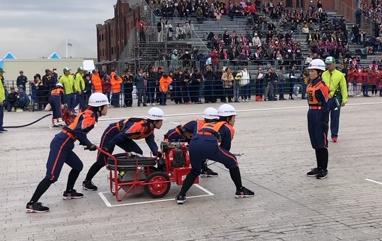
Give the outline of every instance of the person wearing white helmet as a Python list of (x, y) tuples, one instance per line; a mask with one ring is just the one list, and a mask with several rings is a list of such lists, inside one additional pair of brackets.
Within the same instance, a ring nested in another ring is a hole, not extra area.
[(308, 118), (308, 130), (311, 143), (312, 146), (315, 151), (317, 166), (307, 173), (308, 176), (314, 176), (318, 179), (322, 179), (327, 177), (328, 155), (328, 143), (327, 139), (329, 111), (328, 105), (329, 95), (329, 88), (322, 79), (321, 76), (325, 69), (325, 63), (320, 59), (313, 59), (308, 67), (309, 73), (309, 78), (310, 82), (307, 87), (307, 96), (309, 108), (307, 116)]
[(63, 126), (62, 115), (61, 106), (64, 102), (64, 91), (63, 86), (61, 83), (57, 83), (55, 87), (52, 88), (48, 101), (51, 107), (52, 113), (52, 126), (54, 127), (58, 127)]
[(217, 109), (216, 109), (212, 107), (207, 107), (204, 111), (202, 117), (204, 118), (190, 121), (183, 125), (179, 125), (175, 128), (171, 129), (165, 134), (164, 138), (166, 141), (173, 142), (178, 142), (180, 141), (185, 142), (189, 142), (192, 138), (193, 135), (196, 134), (197, 130), (199, 129), (207, 122), (215, 121), (219, 118)]
[[(100, 145), (99, 147), (112, 154), (116, 145), (127, 152), (134, 152), (142, 155), (143, 153), (142, 149), (136, 144), (134, 140), (145, 139), (151, 150), (154, 155), (160, 156), (160, 152), (158, 152), (158, 147), (154, 140), (154, 129), (160, 129), (164, 118), (164, 113), (160, 108), (154, 107), (148, 111), (147, 119), (141, 118), (135, 118), (123, 119), (117, 122), (110, 124), (101, 137)], [(90, 167), (90, 168), (83, 183), (83, 189), (95, 191), (99, 188), (91, 181), (94, 177), (107, 163), (107, 156), (98, 151), (96, 162)]]
[[(174, 142), (190, 142), (192, 138), (202, 126), (206, 123), (213, 122), (219, 119), (218, 112), (216, 108), (211, 107), (207, 107), (204, 111), (202, 115), (203, 119), (199, 119), (187, 122), (186, 124), (177, 126), (176, 128), (171, 129), (166, 133), (164, 137), (165, 141)], [(216, 176), (219, 174), (208, 168), (207, 163), (204, 163), (202, 169), (202, 175), (206, 177)]]
[(250, 197), (254, 196), (254, 192), (246, 188), (242, 184), (240, 170), (235, 156), (229, 152), (231, 145), (232, 133), (229, 128), (231, 128), (226, 120), (230, 121), (233, 125), (236, 115), (236, 111), (233, 106), (226, 104), (218, 108), (218, 115), (225, 120), (216, 120), (204, 124), (190, 142), (189, 147), (189, 151), (192, 169), (186, 178), (179, 193), (176, 198), (176, 202), (179, 204), (183, 204), (186, 200), (186, 194), (187, 192), (193, 184), (195, 180), (201, 173), (201, 168), (207, 159), (222, 163), (229, 170), (231, 178), (236, 187), (235, 197), (238, 198)]
[(80, 159), (73, 151), (75, 141), (78, 140), (80, 144), (84, 146), (91, 151), (95, 151), (97, 148), (87, 137), (87, 133), (94, 128), (99, 116), (106, 115), (109, 103), (107, 98), (104, 94), (98, 93), (93, 93), (89, 99), (88, 108), (83, 112), (78, 114), (74, 120), (70, 125), (64, 127), (63, 130), (54, 137), (50, 145), (50, 151), (47, 163), (46, 165), (47, 169), (45, 176), (38, 185), (32, 197), (26, 206), (27, 213), (48, 212), (49, 208), (43, 205), (38, 201), (43, 194), (47, 191), (51, 184), (57, 181), (64, 163), (67, 163), (72, 168), (69, 174), (66, 189), (62, 195), (65, 200), (82, 198), (83, 194), (77, 192), (74, 188), (75, 183), (83, 167), (82, 161)]

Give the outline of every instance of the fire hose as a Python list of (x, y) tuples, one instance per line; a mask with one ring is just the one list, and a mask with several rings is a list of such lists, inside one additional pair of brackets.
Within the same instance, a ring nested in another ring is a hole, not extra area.
[(47, 114), (38, 119), (34, 121), (27, 124), (15, 126), (3, 126), (3, 128), (20, 128), (29, 126), (34, 124), (49, 116), (53, 115), (51, 114)]

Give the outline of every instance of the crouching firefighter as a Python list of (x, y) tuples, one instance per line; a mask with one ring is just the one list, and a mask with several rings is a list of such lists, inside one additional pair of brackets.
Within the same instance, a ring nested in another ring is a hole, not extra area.
[(254, 196), (254, 192), (242, 186), (242, 182), (240, 172), (236, 158), (233, 154), (228, 151), (231, 145), (231, 136), (230, 127), (228, 127), (227, 120), (233, 125), (235, 121), (236, 111), (234, 107), (228, 104), (224, 104), (218, 108), (218, 114), (226, 120), (222, 121), (218, 120), (205, 123), (202, 127), (192, 139), (189, 145), (189, 151), (192, 169), (187, 176), (179, 193), (176, 198), (177, 204), (183, 204), (186, 200), (186, 194), (187, 192), (193, 184), (195, 180), (200, 174), (203, 163), (208, 159), (222, 163), (229, 170), (231, 178), (236, 187), (236, 191), (235, 196), (238, 198)]
[(63, 130), (54, 137), (50, 145), (50, 151), (47, 163), (46, 165), (47, 169), (45, 178), (39, 183), (31, 199), (26, 206), (27, 212), (35, 213), (36, 212), (45, 212), (49, 211), (49, 208), (44, 206), (38, 201), (43, 194), (45, 193), (52, 183), (56, 182), (58, 178), (64, 163), (68, 164), (72, 169), (69, 174), (66, 189), (63, 194), (63, 199), (73, 199), (82, 198), (83, 194), (77, 192), (73, 189), (76, 181), (83, 167), (82, 163), (78, 156), (73, 151), (75, 141), (79, 140), (80, 144), (87, 147), (90, 151), (94, 151), (98, 148), (88, 140), (87, 133), (94, 128), (95, 123), (98, 121), (98, 117), (107, 114), (108, 105), (109, 103), (107, 98), (104, 94), (98, 93), (93, 93), (89, 99), (88, 108), (83, 112), (77, 115), (74, 121), (68, 126), (63, 128)]
[[(218, 112), (215, 108), (211, 107), (207, 107), (203, 113), (203, 119), (201, 119), (190, 121), (183, 125), (180, 125), (173, 129), (170, 129), (165, 135), (165, 140), (171, 142), (190, 142), (192, 138), (197, 132), (197, 131), (201, 129), (204, 124), (209, 122), (219, 120)], [(219, 174), (211, 170), (208, 166), (206, 161), (202, 167), (201, 174), (206, 177), (216, 176)]]
[[(146, 118), (132, 118), (112, 124), (106, 129), (102, 136), (100, 146), (102, 148), (109, 153), (113, 153), (115, 146), (118, 146), (127, 152), (134, 152), (142, 155), (143, 153), (142, 149), (138, 146), (134, 140), (145, 139), (153, 155), (161, 157), (161, 153), (158, 151), (158, 147), (154, 139), (154, 129), (160, 129), (162, 125), (164, 117), (164, 111), (157, 107), (154, 107), (149, 110)], [(93, 177), (107, 164), (107, 158), (104, 154), (98, 153), (96, 162), (91, 166), (83, 183), (83, 188), (86, 190), (91, 190), (96, 191), (98, 188), (92, 182)]]
[(309, 176), (314, 176), (318, 179), (322, 179), (327, 177), (328, 155), (328, 142), (327, 137), (328, 131), (329, 109), (328, 103), (330, 90), (323, 80), (321, 78), (322, 73), (325, 71), (325, 62), (319, 59), (316, 59), (311, 62), (309, 68), (308, 66), (310, 83), (307, 87), (308, 102), (309, 108), (307, 116), (308, 118), (308, 130), (311, 143), (316, 155), (317, 167), (312, 169), (306, 174)]

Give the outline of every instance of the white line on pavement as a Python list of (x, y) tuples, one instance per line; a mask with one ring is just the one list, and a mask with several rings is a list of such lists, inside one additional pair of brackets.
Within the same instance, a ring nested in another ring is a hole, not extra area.
[(109, 202), (102, 192), (99, 192), (98, 194), (100, 197), (104, 202), (107, 207), (112, 207), (111, 203)]
[(382, 185), (382, 182), (380, 182), (370, 179), (364, 179), (367, 181), (372, 182), (377, 184)]
[[(129, 206), (146, 204), (153, 203), (166, 202), (176, 200), (173, 198), (161, 199), (148, 201), (144, 201), (129, 203), (115, 204), (111, 204), (108, 200), (104, 194), (105, 192), (99, 192), (98, 194), (100, 197), (104, 202), (106, 206), (110, 208), (113, 207)], [(214, 196), (214, 194), (205, 188), (204, 188), (198, 184), (193, 185), (207, 194), (204, 194), (186, 197), (188, 198), (186, 199), (190, 199), (204, 197)]]
[[(307, 108), (307, 104), (302, 106), (296, 106), (282, 107), (262, 108), (242, 109), (237, 110), (235, 111), (239, 113), (242, 112), (246, 112), (265, 111), (273, 111), (282, 110), (299, 109), (303, 109)], [(164, 117), (168, 118), (182, 116), (196, 115), (200, 115), (203, 113), (194, 112), (189, 112), (191, 113), (170, 114), (169, 114)], [(345, 106), (356, 106), (369, 105), (373, 105), (382, 104), (382, 102), (364, 102), (362, 103), (358, 103), (348, 104)], [(126, 117), (118, 117), (116, 118), (100, 118), (99, 121), (111, 121), (120, 120)]]

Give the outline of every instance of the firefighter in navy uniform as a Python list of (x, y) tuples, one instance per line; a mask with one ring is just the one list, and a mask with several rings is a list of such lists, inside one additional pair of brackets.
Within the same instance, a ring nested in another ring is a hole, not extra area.
[[(96, 162), (91, 166), (82, 185), (84, 190), (90, 190), (95, 191), (99, 188), (93, 184), (92, 180), (95, 175), (106, 165), (107, 161), (107, 156), (98, 151), (97, 156)], [(117, 122), (110, 124), (106, 129), (102, 135), (99, 147), (103, 149), (106, 143), (107, 143), (117, 135), (123, 131), (128, 123), (129, 119), (124, 119), (126, 120), (121, 120)], [(118, 146), (126, 151), (128, 151), (128, 147), (122, 143), (122, 144), (118, 145)]]
[(50, 151), (47, 163), (46, 165), (47, 169), (45, 178), (38, 185), (31, 199), (26, 206), (27, 212), (33, 213), (40, 212), (48, 212), (49, 208), (44, 206), (38, 201), (43, 194), (45, 193), (52, 183), (56, 182), (58, 178), (64, 163), (68, 164), (72, 169), (69, 174), (66, 189), (63, 194), (63, 199), (73, 199), (82, 198), (83, 194), (77, 192), (73, 189), (76, 181), (83, 167), (82, 163), (78, 156), (73, 151), (75, 141), (79, 140), (80, 144), (87, 147), (90, 151), (94, 151), (98, 148), (88, 140), (87, 133), (94, 128), (95, 123), (98, 121), (98, 117), (107, 114), (108, 105), (109, 103), (107, 97), (100, 93), (95, 93), (90, 96), (88, 105), (90, 106), (83, 112), (79, 113), (73, 122), (54, 137), (50, 145)]
[(328, 128), (329, 112), (328, 103), (330, 90), (321, 77), (322, 74), (325, 70), (325, 62), (319, 59), (315, 59), (308, 66), (310, 83), (307, 87), (307, 91), (309, 108), (307, 116), (308, 118), (308, 128), (311, 144), (315, 151), (317, 163), (317, 167), (312, 169), (306, 174), (309, 176), (314, 176), (318, 179), (326, 178), (328, 173), (327, 169), (328, 163), (328, 139), (327, 141)]
[(195, 134), (190, 142), (189, 151), (192, 169), (187, 176), (179, 193), (176, 198), (177, 204), (183, 204), (186, 200), (186, 194), (187, 192), (193, 184), (196, 178), (200, 175), (202, 166), (206, 159), (214, 160), (223, 164), (229, 170), (231, 178), (236, 187), (236, 191), (235, 195), (237, 198), (250, 197), (254, 196), (254, 192), (242, 186), (242, 182), (240, 172), (236, 158), (233, 154), (229, 152), (231, 145), (232, 134), (230, 130), (231, 128), (228, 123), (229, 122), (233, 125), (235, 121), (236, 113), (235, 108), (228, 104), (224, 104), (218, 108), (219, 116), (226, 120), (219, 120), (205, 123), (196, 135)]
[[(219, 119), (218, 112), (215, 108), (211, 107), (207, 107), (203, 113), (203, 119), (199, 119), (188, 122), (186, 124), (177, 126), (177, 127), (169, 130), (165, 135), (165, 140), (171, 142), (190, 142), (192, 138), (197, 132), (197, 131), (201, 129), (203, 125), (207, 122)], [(203, 165), (201, 174), (206, 177), (215, 176), (219, 174), (209, 168), (206, 161)]]
[[(127, 152), (134, 152), (142, 155), (144, 153), (139, 146), (133, 140), (145, 139), (153, 155), (158, 156), (162, 155), (158, 151), (158, 147), (154, 139), (154, 129), (160, 129), (164, 118), (164, 113), (159, 107), (153, 107), (148, 111), (148, 115), (146, 119), (142, 118), (131, 118), (126, 120), (122, 120), (116, 123), (111, 124), (104, 132), (101, 139), (100, 147), (109, 153), (113, 153), (116, 144), (118, 146)], [(96, 162), (91, 166), (83, 183), (83, 188), (86, 190), (91, 190), (96, 191), (98, 188), (92, 182), (93, 177), (107, 164), (107, 157), (99, 152), (98, 154)]]
[(63, 99), (64, 91), (63, 86), (61, 83), (57, 83), (55, 87), (51, 90), (51, 93), (49, 97), (49, 103), (51, 107), (53, 113), (52, 122), (52, 126), (55, 127), (59, 127), (64, 125), (62, 118), (62, 116), (61, 105), (64, 104), (64, 97)]

